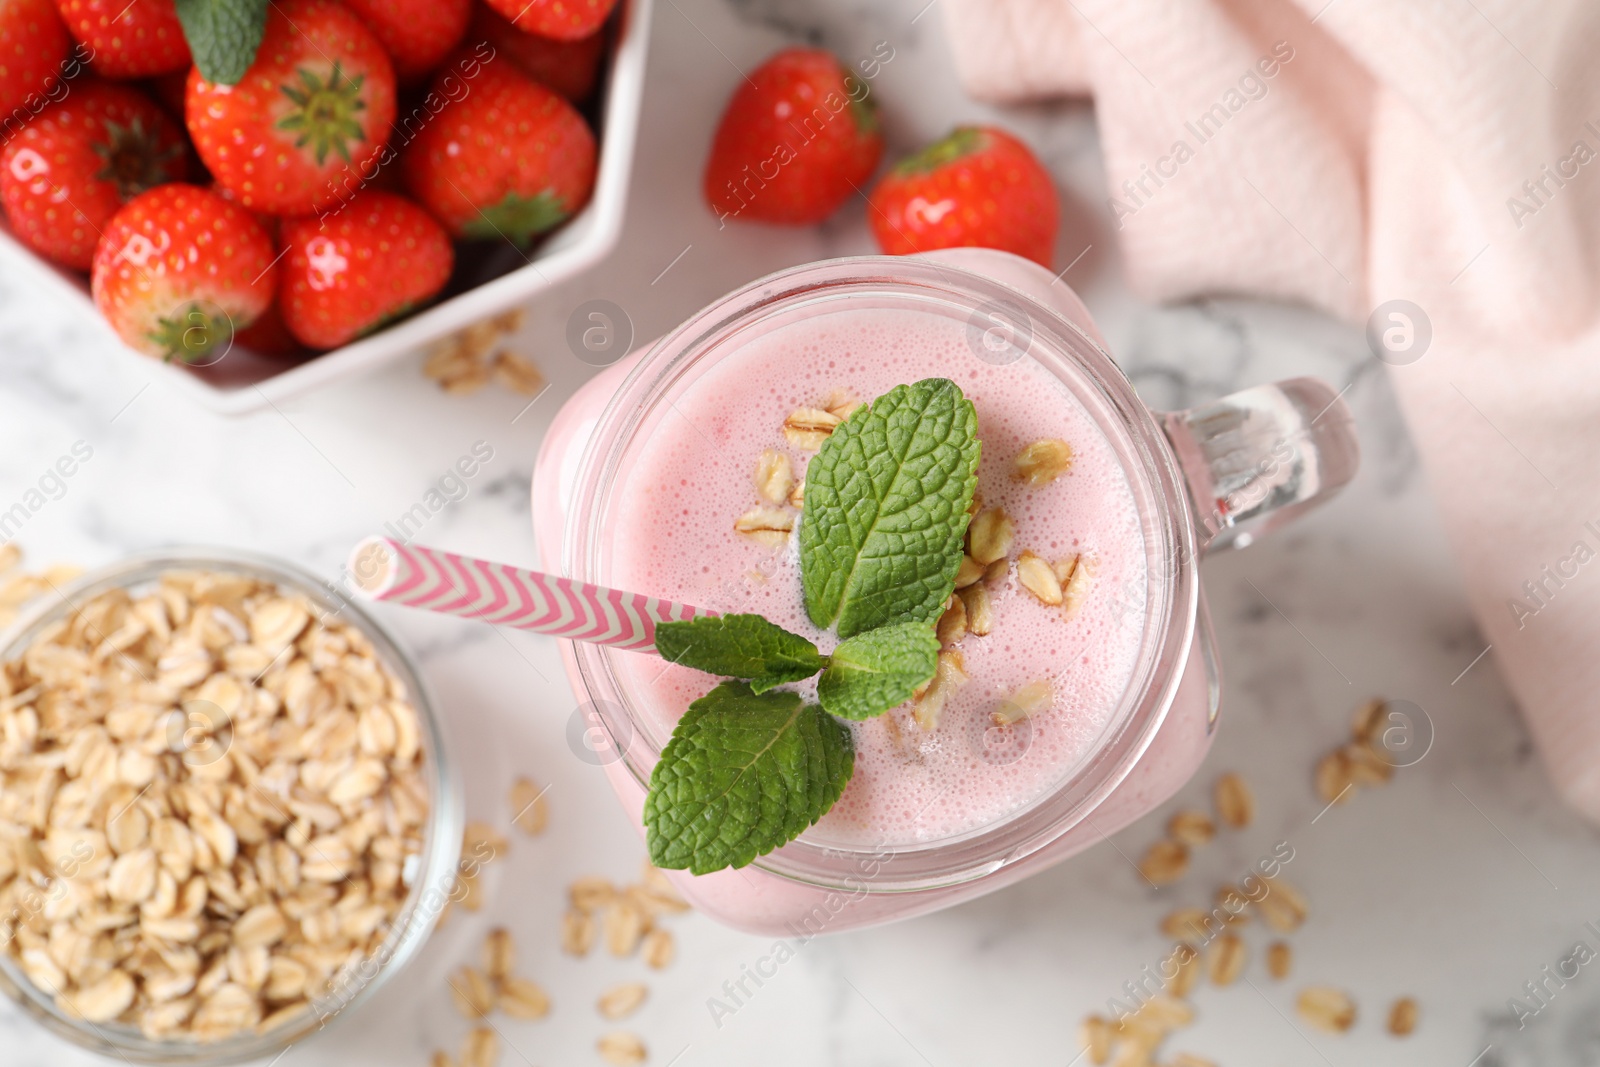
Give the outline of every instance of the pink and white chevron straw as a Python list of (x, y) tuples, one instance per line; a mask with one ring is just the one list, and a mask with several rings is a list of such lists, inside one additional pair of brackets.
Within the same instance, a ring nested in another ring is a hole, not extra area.
[(359, 589), (373, 599), (565, 638), (642, 651), (653, 650), (656, 623), (716, 614), (704, 609), (478, 559), (382, 537), (370, 537), (355, 546), (347, 566)]

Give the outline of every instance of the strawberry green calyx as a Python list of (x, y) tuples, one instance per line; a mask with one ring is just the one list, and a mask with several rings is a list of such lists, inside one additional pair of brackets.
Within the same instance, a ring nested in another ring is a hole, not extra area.
[(314, 72), (302, 67), (298, 71), (302, 86), (282, 85), (282, 92), (296, 105), (296, 109), (277, 123), (278, 128), (297, 133), (296, 148), (313, 144), (316, 162), (321, 166), (331, 149), (347, 162), (351, 161), (350, 144), (365, 141), (365, 132), (356, 115), (367, 108), (360, 91), (366, 75), (359, 75), (352, 79), (344, 75), (339, 62), (335, 61), (326, 82)]
[(979, 151), (982, 147), (983, 131), (972, 127), (958, 127), (946, 136), (897, 164), (892, 171), (897, 176), (904, 176), (927, 173)]
[(478, 217), (465, 223), (461, 229), (465, 236), (478, 239), (502, 237), (521, 247), (526, 247), (534, 237), (558, 225), (568, 217), (568, 213), (557, 198), (547, 190), (531, 197), (511, 192), (498, 203), (478, 209)]
[(196, 364), (215, 362), (213, 355), (219, 348), (225, 353), (233, 338), (235, 323), (227, 313), (215, 307), (206, 308), (196, 301), (171, 316), (158, 319), (155, 328), (149, 332), (149, 338), (159, 350), (163, 361)]
[(104, 118), (100, 120), (106, 139), (91, 146), (95, 152), (105, 163), (95, 177), (115, 184), (119, 197), (125, 202), (148, 189), (173, 180), (172, 162), (181, 156), (183, 149), (180, 143), (174, 142), (163, 148), (155, 131), (147, 130), (142, 119), (136, 116), (125, 126)]
[[(858, 131), (865, 136), (875, 135), (878, 131), (880, 124), (877, 104), (868, 89), (859, 99), (852, 95), (850, 109)], [(855, 79), (851, 76), (846, 78), (847, 89)]]

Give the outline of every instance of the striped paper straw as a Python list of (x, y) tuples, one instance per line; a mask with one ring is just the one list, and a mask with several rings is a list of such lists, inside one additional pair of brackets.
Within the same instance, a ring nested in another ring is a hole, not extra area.
[(357, 544), (347, 565), (359, 589), (373, 599), (560, 637), (633, 650), (653, 650), (656, 623), (716, 614), (704, 609), (478, 559), (382, 537), (370, 537)]

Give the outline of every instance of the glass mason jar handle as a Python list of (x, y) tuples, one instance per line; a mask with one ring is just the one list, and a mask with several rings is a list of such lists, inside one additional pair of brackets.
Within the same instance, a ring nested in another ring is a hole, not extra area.
[(1298, 378), (1246, 389), (1202, 406), (1158, 416), (1183, 468), (1196, 523), (1197, 546), (1201, 551), (1243, 547), (1330, 497), (1352, 479), (1359, 465), (1359, 448), (1349, 407), (1330, 385), (1316, 378)]

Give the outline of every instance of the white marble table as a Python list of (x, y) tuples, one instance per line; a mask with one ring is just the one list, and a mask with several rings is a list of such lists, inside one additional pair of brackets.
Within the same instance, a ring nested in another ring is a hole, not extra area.
[[(871, 247), (859, 203), (819, 231), (718, 230), (697, 191), (714, 117), (744, 68), (788, 40), (815, 40), (852, 59), (887, 41), (895, 53), (875, 84), (896, 153), (941, 133), (956, 120), (998, 118), (1036, 144), (1072, 202), (1058, 255), (1068, 272), (1143, 393), (1155, 405), (1183, 405), (1253, 383), (1308, 372), (1345, 386), (1361, 427), (1366, 467), (1345, 495), (1288, 534), (1204, 565), (1228, 677), (1221, 735), (1205, 769), (1172, 805), (1064, 866), (974, 903), (899, 926), (812, 941), (734, 1017), (716, 1027), (705, 1002), (771, 945), (692, 916), (678, 923), (679, 963), (649, 980), (653, 997), (635, 1021), (657, 1065), (1070, 1063), (1078, 1024), (1161, 950), (1155, 923), (1173, 905), (1201, 903), (1279, 840), (1295, 847), (1292, 878), (1313, 900), (1291, 983), (1271, 983), (1259, 961), (1263, 930), (1251, 928), (1251, 985), (1199, 991), (1197, 1024), (1169, 1045), (1236, 1067), (1285, 1064), (1574, 1065), (1600, 1059), (1600, 984), (1580, 975), (1519, 1033), (1506, 1002), (1591, 935), (1583, 923), (1600, 915), (1600, 853), (1595, 832), (1559, 804), (1533, 757), (1527, 735), (1475, 628), (1390, 388), (1357, 331), (1300, 309), (1235, 300), (1154, 309), (1134, 301), (1120, 282), (1090, 111), (1081, 105), (993, 113), (964, 99), (951, 73), (938, 12), (923, 1), (663, 0), (657, 11), (646, 110), (625, 239), (605, 266), (535, 303), (523, 339), (555, 384), (528, 412), (508, 393), (448, 399), (419, 374), (420, 358), (267, 413), (230, 422), (197, 410), (85, 325), (52, 312), (21, 277), (0, 276), (0, 502), (18, 498), (74, 440), (90, 442), (94, 459), (20, 533), (32, 560), (101, 563), (138, 548), (179, 541), (247, 545), (333, 573), (351, 543), (407, 510), (477, 440), (495, 451), (462, 500), (431, 519), (424, 540), (461, 551), (531, 564), (527, 485), (543, 428), (564, 397), (591, 372), (562, 341), (568, 311), (593, 296), (622, 304), (641, 338), (652, 337), (718, 294), (771, 269)], [(504, 789), (521, 772), (551, 784), (552, 830), (492, 870), (486, 911), (453, 921), (381, 1000), (284, 1056), (283, 1066), (424, 1064), (432, 1047), (455, 1048), (466, 1028), (444, 996), (444, 976), (495, 922), (517, 932), (527, 971), (551, 988), (557, 1008), (546, 1022), (503, 1024), (509, 1066), (597, 1064), (595, 995), (642, 965), (560, 955), (555, 934), (567, 881), (586, 872), (631, 879), (644, 852), (598, 773), (571, 755), (563, 735), (573, 704), (550, 640), (393, 613), (445, 704), (472, 811), (505, 822)], [(1344, 736), (1351, 708), (1370, 693), (1411, 699), (1427, 710), (1438, 730), (1433, 751), (1391, 785), (1323, 815), (1309, 782), (1313, 759)], [(1178, 803), (1204, 801), (1209, 780), (1229, 767), (1246, 773), (1262, 802), (1257, 824), (1206, 849), (1183, 884), (1157, 893), (1129, 867)], [(1309, 1034), (1293, 1024), (1293, 988), (1318, 980), (1352, 990), (1363, 1012), (1355, 1032), (1337, 1039)], [(45, 1035), (8, 1006), (0, 1006), (0, 1063), (22, 1067), (96, 1062)], [(1402, 993), (1422, 1002), (1421, 1029), (1404, 1043), (1382, 1033), (1382, 1013)]]

